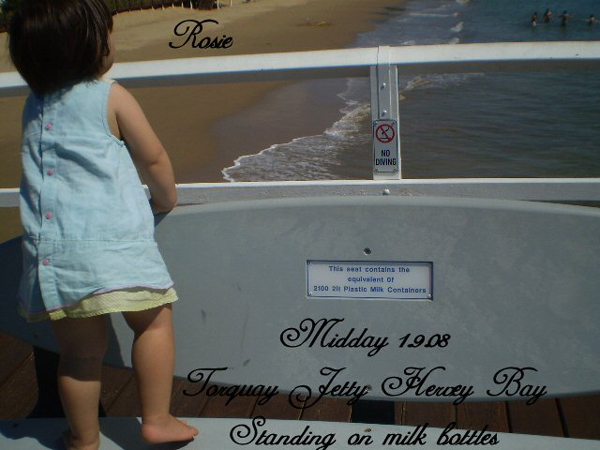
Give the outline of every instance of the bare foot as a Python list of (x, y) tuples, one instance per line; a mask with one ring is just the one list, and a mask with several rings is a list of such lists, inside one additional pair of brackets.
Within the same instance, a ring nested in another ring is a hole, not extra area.
[(194, 427), (190, 426), (185, 422), (179, 420), (171, 415), (161, 418), (147, 419), (143, 420), (142, 427), (142, 436), (148, 443), (159, 444), (157, 443), (175, 442), (192, 440), (200, 432)]
[(62, 433), (63, 442), (67, 450), (99, 450), (100, 446), (100, 442), (99, 437), (92, 443), (83, 443), (79, 440), (73, 437), (70, 430), (68, 430)]

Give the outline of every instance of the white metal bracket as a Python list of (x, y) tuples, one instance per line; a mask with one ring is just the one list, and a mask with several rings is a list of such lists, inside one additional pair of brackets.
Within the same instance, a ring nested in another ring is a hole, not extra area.
[(400, 141), (398, 71), (396, 65), (390, 64), (390, 46), (379, 46), (377, 56), (377, 66), (371, 66), (370, 73), (371, 95), (371, 106), (373, 129), (373, 179), (401, 179)]

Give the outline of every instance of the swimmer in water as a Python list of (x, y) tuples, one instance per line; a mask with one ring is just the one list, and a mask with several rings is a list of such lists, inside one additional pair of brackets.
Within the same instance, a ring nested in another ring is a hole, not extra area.
[(559, 16), (561, 20), (561, 26), (566, 26), (568, 19), (574, 18), (573, 17), (573, 15), (568, 14), (566, 10)]
[(537, 26), (537, 22), (538, 18), (537, 12), (535, 12), (532, 16), (530, 22), (532, 26)]
[(547, 7), (546, 13), (545, 11), (543, 18), (544, 16), (544, 22), (546, 23), (550, 23), (553, 14), (552, 12), (549, 7), (548, 9)]
[(597, 20), (593, 14), (592, 13), (587, 21), (588, 25), (594, 25), (597, 21)]

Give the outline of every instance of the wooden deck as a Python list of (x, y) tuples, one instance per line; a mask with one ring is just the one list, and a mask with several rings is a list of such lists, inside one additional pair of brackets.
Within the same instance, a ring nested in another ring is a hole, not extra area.
[[(256, 399), (239, 397), (226, 406), (226, 398), (201, 395), (190, 397), (182, 394), (185, 389), (196, 390), (189, 381), (175, 378), (172, 395), (172, 414), (182, 417), (225, 418), (247, 418), (262, 416), (268, 419), (312, 420), (410, 425), (429, 423), (430, 426), (443, 428), (455, 421), (460, 429), (482, 429), (485, 425), (489, 431), (594, 439), (600, 440), (600, 395), (573, 398), (543, 399), (528, 407), (524, 402), (472, 402), (455, 406), (450, 403), (362, 401), (350, 407), (344, 400), (327, 399), (303, 411), (290, 407), (286, 395), (279, 395), (263, 406), (256, 404)], [(58, 399), (52, 397), (43, 399), (47, 404), (38, 404), (39, 392), (47, 388), (43, 385), (38, 387), (32, 346), (0, 332), (0, 420), (18, 420), (30, 417), (51, 416), (56, 414)], [(135, 380), (131, 370), (104, 367), (101, 403), (107, 417), (139, 416), (140, 412)]]

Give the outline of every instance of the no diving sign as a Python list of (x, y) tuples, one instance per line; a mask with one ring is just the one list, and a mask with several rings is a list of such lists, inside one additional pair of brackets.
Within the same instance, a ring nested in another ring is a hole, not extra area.
[(379, 124), (375, 130), (375, 134), (378, 141), (382, 143), (389, 143), (394, 139), (395, 135), (395, 131), (393, 126), (389, 124), (385, 123), (383, 124)]
[(373, 133), (374, 171), (380, 173), (396, 173), (399, 169), (398, 165), (399, 143), (397, 129), (397, 121), (393, 120), (377, 120), (373, 122)]

